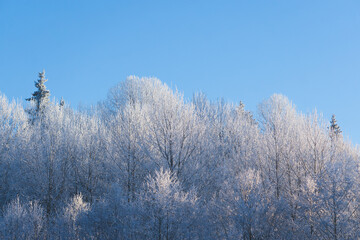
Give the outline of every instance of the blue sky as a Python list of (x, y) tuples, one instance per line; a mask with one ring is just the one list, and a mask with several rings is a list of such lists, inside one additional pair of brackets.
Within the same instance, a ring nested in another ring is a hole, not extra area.
[(317, 108), (328, 120), (334, 112), (345, 134), (355, 143), (360, 143), (360, 114), (358, 110), (360, 99), (360, 1), (157, 1), (56, 1), (0, 0), (0, 91), (10, 98), (25, 99), (34, 91), (34, 84), (38, 72), (45, 68), (48, 80), (47, 85), (53, 97), (63, 98), (74, 107), (93, 104), (105, 98), (109, 88), (129, 75), (154, 76), (171, 86), (179, 88), (189, 99), (195, 91), (204, 91), (212, 100), (222, 97), (231, 102), (243, 101), (249, 110), (256, 111), (257, 104), (274, 93), (281, 93), (290, 98), (300, 111), (307, 113)]

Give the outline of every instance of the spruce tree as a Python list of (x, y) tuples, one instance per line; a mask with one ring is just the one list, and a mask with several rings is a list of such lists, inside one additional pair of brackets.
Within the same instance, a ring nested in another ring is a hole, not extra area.
[(241, 100), (237, 108), (237, 112), (240, 114), (243, 114), (245, 111), (245, 105)]
[(239, 116), (243, 116), (245, 117), (249, 120), (251, 124), (256, 124), (256, 122), (254, 118), (252, 113), (250, 111), (246, 111), (245, 109), (245, 105), (241, 100), (239, 104), (236, 108), (236, 110)]
[(45, 79), (45, 70), (43, 70), (43, 71), (39, 73), (39, 78), (35, 83), (35, 87), (38, 89), (32, 95), (32, 97), (26, 99), (26, 101), (34, 102), (35, 103), (35, 107), (34, 111), (28, 111), (33, 115), (38, 115), (43, 112), (44, 109), (46, 105), (49, 101), (50, 91), (46, 89), (45, 83), (48, 79)]
[(338, 124), (337, 125), (337, 121), (335, 116), (333, 113), (330, 123), (330, 136), (333, 137), (333, 136), (338, 137), (342, 132)]
[(65, 105), (65, 102), (62, 96), (59, 104), (61, 108), (62, 107)]

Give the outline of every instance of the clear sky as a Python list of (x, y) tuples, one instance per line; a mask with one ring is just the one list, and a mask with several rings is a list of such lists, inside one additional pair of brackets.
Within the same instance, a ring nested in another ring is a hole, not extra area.
[(129, 75), (154, 76), (183, 92), (189, 99), (194, 92), (202, 90), (212, 100), (222, 97), (231, 102), (243, 101), (249, 110), (256, 111), (257, 104), (275, 93), (281, 93), (290, 98), (300, 111), (307, 113), (317, 108), (328, 120), (334, 112), (345, 134), (355, 143), (360, 143), (360, 113), (358, 109), (360, 101), (360, 1), (304, 1), (275, 1), (156, 1), (62, 0), (56, 1), (0, 0), (0, 91), (10, 98), (23, 99), (29, 97), (35, 89), (34, 84), (38, 72), (45, 68), (48, 80), (47, 86), (54, 98), (63, 98), (74, 107), (93, 104), (105, 98), (109, 88)]

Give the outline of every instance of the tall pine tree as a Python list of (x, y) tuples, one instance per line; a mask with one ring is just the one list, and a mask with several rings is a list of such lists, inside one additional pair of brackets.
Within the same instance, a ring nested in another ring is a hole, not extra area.
[(33, 117), (32, 121), (38, 116), (42, 114), (44, 110), (44, 109), (49, 101), (50, 93), (50, 91), (46, 89), (45, 83), (47, 80), (45, 77), (45, 70), (43, 70), (43, 71), (39, 73), (39, 78), (35, 83), (35, 87), (38, 89), (32, 95), (32, 97), (26, 99), (26, 101), (29, 101), (34, 103), (35, 105), (35, 109), (32, 109), (28, 111), (31, 116)]
[(337, 121), (335, 116), (333, 113), (330, 123), (330, 137), (333, 138), (333, 137), (337, 138), (342, 132), (338, 124), (337, 125)]

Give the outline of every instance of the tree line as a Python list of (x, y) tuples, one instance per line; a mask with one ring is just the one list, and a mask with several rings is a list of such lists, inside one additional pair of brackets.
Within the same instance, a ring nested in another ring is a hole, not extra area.
[(360, 237), (360, 186), (359, 149), (344, 140), (334, 114), (329, 122), (315, 111), (310, 114), (302, 114), (284, 95), (276, 94), (259, 104), (256, 116), (245, 109), (244, 103), (233, 104), (222, 101), (209, 101), (203, 93), (195, 94), (191, 100), (185, 100), (182, 93), (173, 90), (156, 78), (141, 78), (132, 76), (109, 90), (107, 98), (89, 111), (79, 111), (72, 109), (63, 99), (58, 103), (50, 100), (50, 92), (45, 85), (46, 80), (44, 70), (35, 84), (36, 89), (26, 106), (21, 102), (9, 101), (4, 95), (0, 95), (0, 223), (0, 239), (231, 239), (356, 239)]

